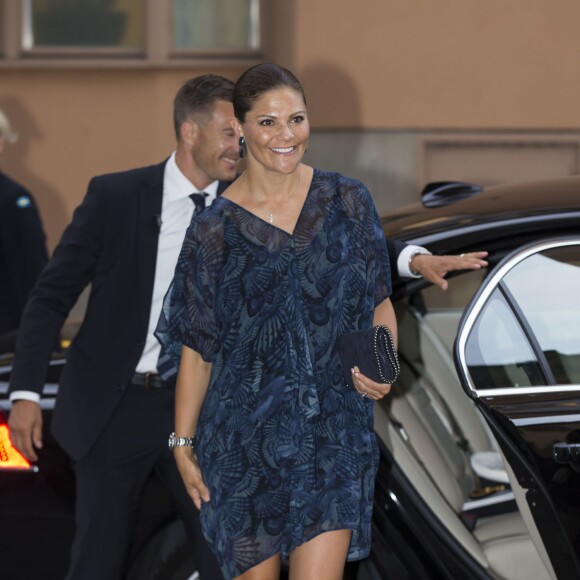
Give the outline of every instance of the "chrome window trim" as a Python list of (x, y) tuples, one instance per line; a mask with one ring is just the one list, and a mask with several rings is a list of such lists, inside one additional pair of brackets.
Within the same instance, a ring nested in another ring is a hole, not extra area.
[(516, 427), (527, 427), (539, 425), (554, 424), (580, 423), (580, 414), (572, 414), (570, 415), (547, 415), (534, 417), (512, 418), (511, 421)]
[(408, 237), (404, 235), (403, 231), (398, 233), (397, 238), (416, 245), (428, 247), (430, 245), (449, 238), (459, 238), (465, 235), (473, 235), (474, 232), (482, 232), (490, 230), (495, 230), (499, 227), (514, 227), (522, 224), (545, 223), (546, 219), (560, 221), (570, 220), (580, 217), (580, 212), (576, 211), (559, 211), (561, 212), (549, 213), (541, 215), (502, 219), (500, 218), (493, 221), (454, 227), (449, 227), (448, 231), (443, 231)]
[(477, 318), (493, 292), (507, 273), (517, 265), (530, 256), (537, 253), (554, 248), (580, 245), (580, 236), (570, 239), (555, 239), (539, 242), (523, 250), (501, 266), (494, 272), (490, 280), (486, 284), (482, 292), (477, 298), (476, 305), (469, 313), (462, 327), (460, 335), (457, 339), (458, 343), (457, 353), (468, 387), (475, 398), (521, 394), (568, 392), (580, 391), (580, 385), (557, 385), (541, 387), (518, 387), (494, 389), (483, 389), (478, 391), (475, 387), (468, 369), (465, 352), (467, 339), (472, 330)]
[(548, 394), (556, 392), (564, 393), (567, 392), (580, 392), (580, 385), (548, 385), (544, 386), (538, 386), (534, 387), (530, 386), (524, 387), (515, 387), (492, 389), (482, 389), (475, 391), (479, 398), (493, 399), (496, 396), (505, 396), (517, 394), (520, 395), (543, 394)]

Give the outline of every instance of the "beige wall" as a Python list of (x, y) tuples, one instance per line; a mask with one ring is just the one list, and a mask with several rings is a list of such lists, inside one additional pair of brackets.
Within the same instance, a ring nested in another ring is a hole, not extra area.
[[(270, 0), (267, 28), (270, 58), (291, 67), (304, 82), (309, 101), (309, 112), (315, 135), (310, 153), (311, 162), (353, 174), (370, 175), (379, 191), (381, 184), (408, 184), (380, 206), (384, 208), (407, 201), (414, 195), (414, 170), (428, 163), (416, 144), (422, 132), (475, 132), (482, 136), (487, 131), (549, 131), (551, 135), (580, 129), (580, 76), (576, 74), (580, 43), (580, 2), (573, 0), (320, 0)], [(52, 249), (94, 174), (157, 162), (172, 150), (171, 101), (182, 80), (211, 70), (235, 79), (248, 63), (227, 68), (119, 69), (49, 68), (45, 66), (0, 67), (0, 107), (5, 109), (23, 138), (0, 158), (0, 167), (30, 188), (37, 198), (43, 214)], [(382, 165), (389, 166), (386, 180), (379, 170)]]
[(358, 0), (296, 0), (296, 23), (295, 68), (305, 81), (311, 96), (311, 116), (318, 127), (425, 128), (457, 129), (490, 128), (521, 129), (537, 128), (564, 129), (580, 127), (580, 77), (577, 73), (580, 50), (580, 3), (575, 0)]

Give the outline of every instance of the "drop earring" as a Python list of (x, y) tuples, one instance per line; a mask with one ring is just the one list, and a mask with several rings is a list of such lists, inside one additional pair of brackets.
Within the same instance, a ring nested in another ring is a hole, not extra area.
[(245, 156), (245, 141), (244, 137), (240, 137), (239, 140), (239, 157), (242, 158)]

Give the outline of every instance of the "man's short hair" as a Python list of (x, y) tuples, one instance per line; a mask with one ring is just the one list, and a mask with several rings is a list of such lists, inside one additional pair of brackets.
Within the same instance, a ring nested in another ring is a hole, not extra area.
[(202, 124), (208, 121), (212, 113), (216, 101), (223, 101), (232, 102), (234, 84), (230, 79), (217, 75), (209, 74), (193, 78), (185, 82), (176, 95), (174, 102), (174, 127), (177, 141), (180, 139), (180, 129), (182, 124), (190, 119)]

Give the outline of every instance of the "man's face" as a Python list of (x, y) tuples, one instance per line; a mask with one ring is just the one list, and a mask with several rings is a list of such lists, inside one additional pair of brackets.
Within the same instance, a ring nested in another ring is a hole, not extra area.
[(220, 100), (216, 102), (211, 116), (207, 123), (198, 126), (197, 134), (191, 149), (191, 153), (202, 178), (206, 178), (208, 183), (218, 180), (225, 181), (232, 181), (236, 176), (236, 169), (240, 159), (239, 152), (238, 140), (232, 128), (231, 121), (234, 116), (233, 105), (229, 102)]

